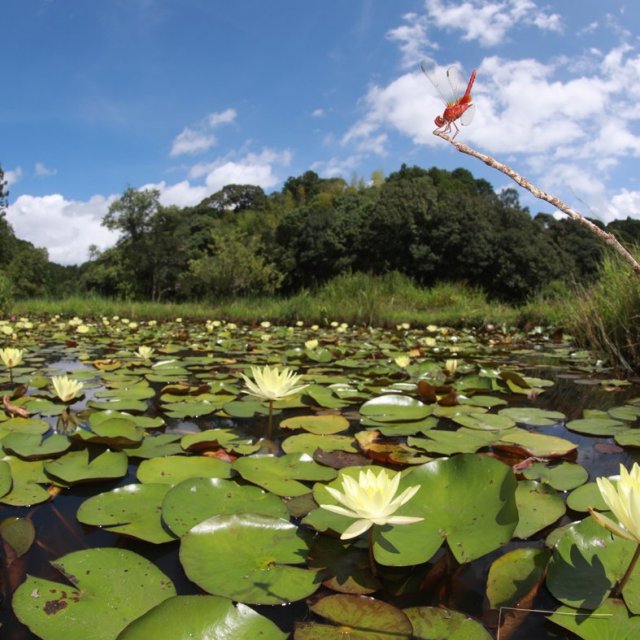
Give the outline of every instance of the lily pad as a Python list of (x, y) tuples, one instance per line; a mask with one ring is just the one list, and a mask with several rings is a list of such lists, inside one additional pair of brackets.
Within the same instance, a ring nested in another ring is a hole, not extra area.
[(357, 454), (358, 449), (352, 436), (335, 435), (330, 436), (316, 435), (309, 433), (304, 433), (291, 436), (282, 441), (281, 447), (285, 453), (305, 453), (312, 456), (319, 449), (324, 452), (343, 451)]
[(324, 597), (310, 606), (313, 612), (329, 621), (332, 625), (313, 622), (308, 622), (297, 624), (294, 640), (337, 640), (347, 637), (359, 640), (385, 640), (404, 639), (409, 640), (412, 636), (413, 627), (407, 615), (400, 609), (386, 602), (362, 595), (337, 594)]
[(510, 417), (518, 423), (533, 426), (553, 426), (563, 421), (566, 417), (563, 413), (555, 411), (530, 407), (526, 408), (510, 407), (502, 409), (498, 412), (501, 415)]
[(53, 434), (44, 439), (42, 435), (18, 432), (12, 432), (2, 439), (2, 446), (4, 450), (25, 459), (33, 460), (49, 458), (63, 453), (69, 449), (71, 445), (69, 438), (61, 434)]
[(539, 548), (523, 547), (511, 551), (497, 558), (490, 567), (487, 582), (487, 595), (491, 608), (496, 609), (503, 607), (515, 607), (535, 588), (540, 584), (544, 577), (550, 553), (547, 549)]
[(19, 620), (39, 637), (48, 640), (113, 640), (128, 624), (148, 611), (164, 600), (176, 594), (173, 584), (153, 563), (128, 550), (112, 548), (97, 548), (73, 552), (51, 563), (53, 567), (67, 577), (72, 586), (30, 576), (17, 589), (13, 598), (13, 608)]
[[(42, 461), (25, 461), (13, 456), (6, 456), (0, 460), (6, 463), (10, 466), (12, 483), (10, 491), (0, 497), (0, 503), (16, 506), (30, 506), (44, 502), (50, 499), (50, 495), (41, 484), (48, 484), (50, 480), (45, 473)], [(6, 467), (1, 467), (0, 472), (0, 482), (6, 487)]]
[(628, 429), (628, 425), (618, 420), (614, 420), (609, 418), (584, 418), (570, 421), (566, 423), (567, 429), (578, 433), (595, 436), (614, 436)]
[(193, 595), (191, 596), (175, 596), (164, 601), (133, 622), (118, 636), (117, 640), (140, 640), (144, 639), (163, 640), (233, 640), (254, 638), (262, 640), (285, 640), (287, 636), (273, 622), (241, 603), (234, 605), (229, 599), (210, 595)]
[(167, 526), (178, 536), (183, 536), (195, 525), (215, 515), (252, 513), (287, 519), (288, 515), (287, 509), (282, 500), (275, 495), (250, 485), (241, 485), (233, 481), (215, 478), (196, 478), (184, 481), (169, 490), (162, 503), (162, 517)]
[(175, 485), (184, 480), (197, 477), (210, 478), (231, 478), (232, 470), (230, 463), (209, 457), (193, 456), (168, 456), (145, 460), (139, 465), (137, 473), (138, 480), (143, 483), (162, 483)]
[(518, 483), (516, 498), (519, 514), (519, 521), (513, 536), (525, 540), (560, 519), (565, 513), (566, 509), (564, 501), (560, 495), (551, 487), (540, 482), (525, 480)]
[(578, 637), (584, 640), (629, 640), (640, 637), (640, 617), (630, 615), (622, 600), (608, 599), (592, 612), (577, 611), (569, 607), (564, 606), (559, 608), (549, 619), (556, 624), (572, 632)]
[(107, 450), (92, 458), (89, 449), (77, 451), (72, 451), (52, 461), (48, 461), (44, 465), (45, 472), (67, 484), (74, 484), (82, 482), (91, 482), (108, 479), (114, 479), (123, 477), (127, 474), (128, 462), (126, 454)]
[(492, 635), (477, 621), (460, 612), (440, 607), (410, 607), (402, 610), (412, 623), (413, 631), (412, 640), (492, 640)]
[(349, 423), (347, 419), (341, 415), (337, 414), (322, 415), (298, 416), (286, 419), (280, 422), (280, 428), (291, 429), (302, 429), (312, 434), (321, 435), (326, 435), (335, 434), (349, 429)]
[(587, 482), (589, 475), (586, 469), (580, 465), (567, 462), (563, 462), (554, 466), (549, 466), (543, 463), (535, 463), (523, 471), (524, 478), (531, 480), (539, 480), (557, 490), (564, 491), (575, 489)]
[(172, 486), (165, 484), (131, 484), (90, 497), (81, 504), (77, 512), (77, 519), (84, 524), (102, 527), (112, 532), (129, 536), (155, 544), (159, 544), (175, 540), (175, 536), (171, 535), (163, 526), (161, 518), (162, 504), (164, 497)]
[(35, 528), (31, 519), (23, 517), (8, 517), (0, 522), (0, 537), (12, 548), (17, 558), (23, 555), (29, 550), (35, 538)]
[(311, 488), (300, 481), (323, 481), (332, 480), (337, 475), (335, 470), (318, 464), (308, 454), (301, 454), (289, 454), (279, 457), (264, 455), (240, 458), (233, 463), (233, 469), (239, 473), (244, 479), (280, 496), (298, 496), (310, 492)]
[(361, 415), (373, 418), (378, 421), (383, 422), (394, 422), (419, 420), (428, 416), (431, 412), (431, 407), (418, 400), (412, 398), (401, 394), (388, 394), (373, 399), (363, 404), (360, 408)]
[(308, 551), (307, 545), (299, 534), (297, 527), (287, 520), (254, 514), (215, 516), (197, 525), (181, 538), (180, 560), (187, 576), (208, 593), (223, 596), (236, 601), (251, 604), (284, 604), (306, 598), (319, 588), (321, 580), (317, 572), (296, 566), (303, 563)]

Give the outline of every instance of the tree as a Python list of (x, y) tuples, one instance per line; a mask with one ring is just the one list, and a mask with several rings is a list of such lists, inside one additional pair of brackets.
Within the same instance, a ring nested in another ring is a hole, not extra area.
[(267, 198), (262, 188), (258, 186), (250, 185), (245, 185), (231, 184), (224, 187), (219, 191), (204, 199), (198, 206), (199, 209), (208, 210), (212, 210), (218, 212), (230, 211), (237, 212), (249, 209), (261, 209), (265, 207), (267, 202)]
[(4, 176), (4, 172), (0, 164), (0, 218), (3, 215), (7, 205), (9, 193), (7, 189), (8, 183)]

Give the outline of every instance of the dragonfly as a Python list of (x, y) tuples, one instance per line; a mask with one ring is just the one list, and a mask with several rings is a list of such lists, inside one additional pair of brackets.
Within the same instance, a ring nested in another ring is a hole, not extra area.
[(429, 67), (423, 61), (420, 68), (434, 86), (446, 105), (443, 113), (435, 118), (436, 127), (444, 133), (451, 133), (452, 127), (456, 130), (452, 137), (456, 137), (460, 130), (455, 122), (459, 120), (462, 125), (469, 125), (473, 119), (475, 111), (475, 106), (472, 102), (471, 92), (476, 76), (476, 68), (471, 74), (466, 86), (466, 90), (462, 91), (465, 82), (465, 78), (457, 67), (450, 67), (446, 72), (446, 81), (437, 77)]

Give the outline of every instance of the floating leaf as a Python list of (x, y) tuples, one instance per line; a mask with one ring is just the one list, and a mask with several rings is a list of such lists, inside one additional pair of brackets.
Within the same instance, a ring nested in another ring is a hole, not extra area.
[(174, 485), (186, 479), (199, 477), (208, 478), (229, 478), (232, 473), (231, 465), (223, 461), (208, 457), (168, 456), (144, 460), (139, 466), (137, 472), (137, 479), (143, 483), (161, 483)]
[(168, 527), (178, 536), (183, 536), (195, 525), (215, 515), (253, 513), (286, 519), (288, 515), (287, 509), (282, 500), (275, 495), (250, 485), (241, 485), (233, 481), (215, 478), (196, 478), (183, 481), (169, 490), (162, 503), (162, 517)]
[(128, 465), (127, 454), (107, 450), (92, 458), (88, 449), (79, 451), (72, 451), (52, 461), (44, 463), (44, 471), (67, 484), (120, 478), (126, 476)]
[(589, 475), (586, 469), (580, 465), (567, 462), (563, 462), (558, 465), (552, 466), (545, 465), (544, 463), (535, 463), (523, 471), (524, 478), (532, 480), (539, 480), (544, 483), (548, 484), (556, 490), (565, 491), (574, 489), (585, 483), (588, 479)]
[(8, 517), (0, 522), (0, 536), (13, 550), (18, 558), (23, 555), (29, 550), (35, 538), (35, 528), (30, 518), (20, 517)]
[(312, 622), (298, 623), (294, 636), (295, 640), (337, 640), (346, 636), (363, 640), (386, 640), (403, 639), (410, 640), (413, 630), (410, 620), (402, 610), (386, 602), (362, 595), (339, 594), (324, 597), (310, 606), (313, 612), (331, 622), (335, 626)]
[(619, 600), (609, 599), (591, 613), (587, 613), (563, 606), (548, 618), (556, 624), (576, 634), (576, 636), (585, 640), (601, 640), (605, 638), (612, 640), (629, 640), (640, 637), (640, 617), (630, 615), (624, 604)]
[(197, 525), (181, 538), (180, 560), (187, 576), (200, 587), (209, 593), (223, 596), (236, 601), (252, 604), (283, 604), (305, 598), (315, 592), (321, 584), (317, 572), (296, 566), (304, 562), (308, 549), (306, 544), (298, 534), (298, 528), (287, 520), (254, 514), (215, 516)]
[(273, 622), (241, 603), (234, 605), (229, 599), (208, 595), (193, 595), (191, 596), (175, 596), (164, 601), (133, 622), (118, 636), (117, 640), (139, 640), (143, 639), (164, 640), (233, 640), (254, 638), (262, 640), (285, 640), (287, 636)]
[(418, 400), (399, 394), (388, 394), (373, 399), (363, 404), (360, 408), (361, 415), (373, 418), (378, 421), (383, 422), (409, 421), (418, 420), (427, 417), (431, 412), (430, 406), (424, 404)]
[(162, 524), (161, 517), (162, 501), (172, 486), (165, 484), (131, 484), (90, 497), (81, 504), (77, 513), (78, 520), (84, 524), (102, 527), (112, 532), (130, 536), (156, 544), (173, 541), (175, 537), (168, 533)]
[(279, 423), (280, 428), (291, 429), (302, 429), (316, 435), (326, 435), (335, 434), (349, 429), (349, 421), (341, 415), (337, 414), (327, 414), (325, 415), (297, 416), (283, 420)]
[(477, 621), (460, 612), (440, 607), (410, 607), (402, 610), (412, 623), (413, 631), (412, 640), (492, 640), (492, 635)]
[(557, 521), (564, 515), (566, 510), (564, 500), (553, 488), (539, 482), (526, 480), (518, 482), (518, 487), (516, 493), (516, 501), (520, 515), (518, 524), (513, 534), (517, 538), (526, 539)]
[(112, 548), (98, 548), (73, 552), (51, 563), (53, 567), (67, 577), (72, 586), (30, 576), (16, 591), (13, 598), (13, 608), (18, 618), (36, 635), (47, 640), (112, 640), (131, 622), (167, 598), (175, 595), (175, 589), (170, 580), (148, 560), (128, 550)]
[(233, 463), (233, 469), (239, 473), (244, 479), (281, 496), (298, 496), (311, 491), (310, 487), (305, 485), (300, 481), (324, 481), (333, 479), (336, 475), (335, 470), (319, 465), (308, 454), (289, 454), (279, 457), (264, 455), (240, 458)]

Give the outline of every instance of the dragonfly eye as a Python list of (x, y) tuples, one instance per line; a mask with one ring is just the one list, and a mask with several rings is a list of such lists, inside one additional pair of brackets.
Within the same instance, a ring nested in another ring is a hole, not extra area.
[(437, 116), (434, 121), (437, 127), (443, 127), (445, 124), (445, 120), (441, 117), (443, 116)]

